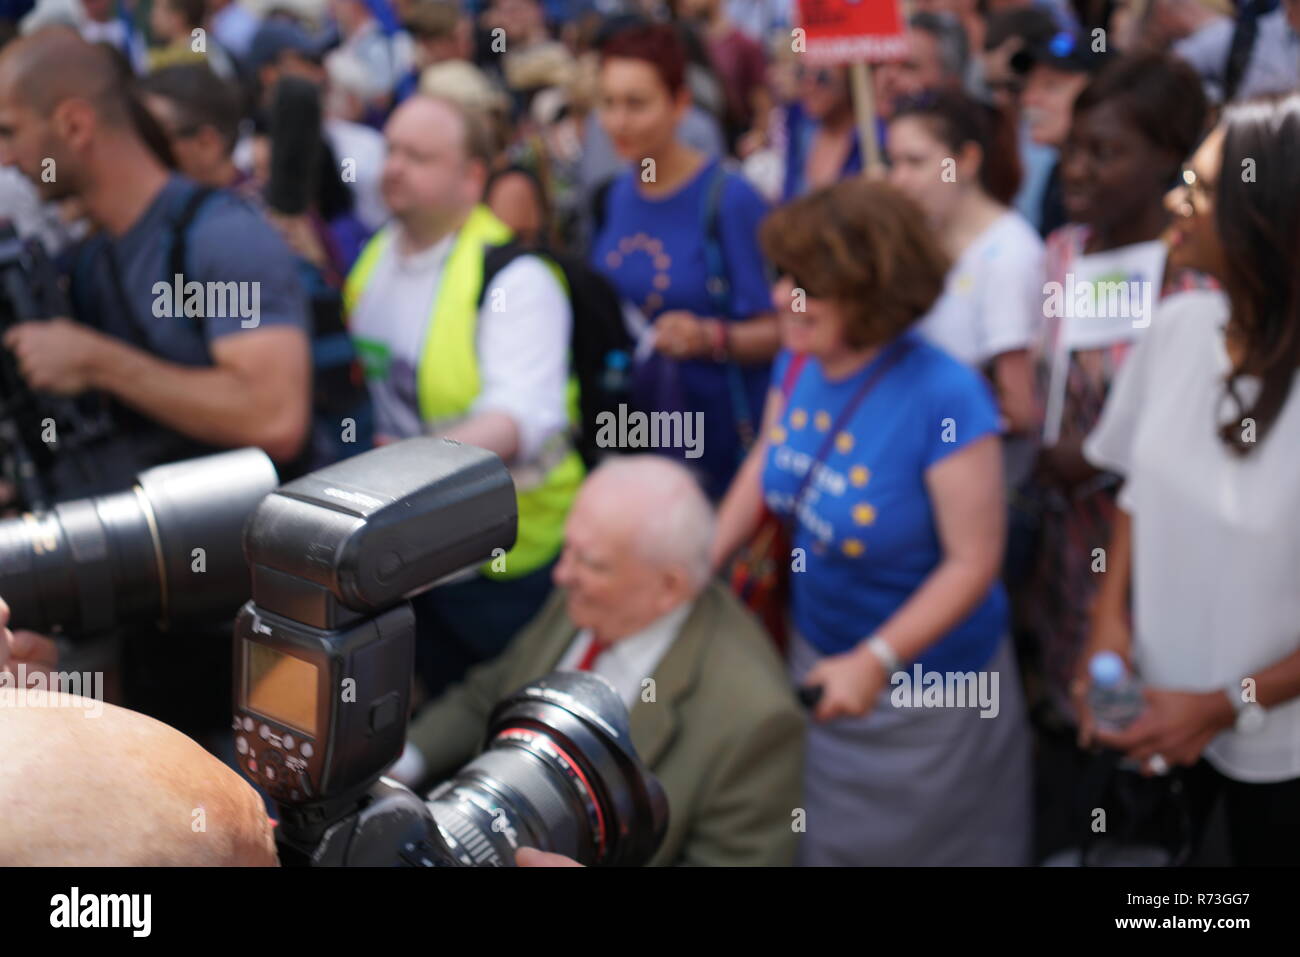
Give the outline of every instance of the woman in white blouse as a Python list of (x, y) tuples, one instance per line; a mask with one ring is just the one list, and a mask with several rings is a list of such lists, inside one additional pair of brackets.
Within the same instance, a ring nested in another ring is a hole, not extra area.
[[(1300, 366), (1300, 92), (1285, 97), (1234, 104), (1196, 153), (1169, 202), (1180, 218), (1173, 230), (1171, 259), (1218, 277), (1225, 293), (1198, 291), (1169, 297), (1121, 373), (1084, 451), (1095, 465), (1123, 474), (1126, 482), (1085, 654), (1073, 690), (1082, 717), (1081, 744), (1097, 743), (1124, 752), (1152, 775), (1183, 767), (1199, 826), (1217, 797), (1224, 799), (1230, 848), (1237, 864), (1300, 864), (1300, 387), (1295, 383)], [(1097, 731), (1086, 708), (1087, 659), (1106, 648), (1125, 656), (1146, 684), (1147, 708), (1125, 731), (1115, 734)], [(1133, 583), (1133, 615), (1128, 619), (1129, 581)]]

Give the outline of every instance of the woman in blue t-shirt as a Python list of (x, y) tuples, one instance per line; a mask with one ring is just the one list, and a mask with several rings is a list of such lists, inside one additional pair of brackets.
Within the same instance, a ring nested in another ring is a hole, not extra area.
[(601, 222), (591, 249), (591, 263), (611, 280), (631, 314), (650, 324), (638, 349), (633, 378), (633, 400), (642, 412), (691, 413), (691, 422), (702, 416), (702, 429), (679, 430), (676, 448), (657, 448), (697, 468), (712, 498), (722, 496), (755, 435), (778, 333), (757, 233), (767, 206), (748, 183), (677, 139), (676, 128), (690, 106), (682, 41), (671, 25), (632, 27), (615, 35), (602, 51), (600, 119), (620, 157), (632, 164), (607, 190)]
[(997, 578), (1005, 531), (997, 408), (980, 375), (925, 340), (912, 327), (942, 292), (948, 264), (917, 207), (887, 185), (854, 180), (818, 191), (775, 212), (762, 226), (762, 246), (782, 276), (772, 294), (782, 311), (783, 351), (775, 364), (761, 435), (721, 507), (715, 557), (718, 566), (755, 531), (764, 504), (792, 524), (791, 671), (797, 684), (821, 687), (808, 737), (805, 779), (807, 826), (799, 858), (805, 864), (882, 865), (1027, 864), (1030, 839), (1029, 742), (1018, 678), (1008, 639), (1006, 599)]

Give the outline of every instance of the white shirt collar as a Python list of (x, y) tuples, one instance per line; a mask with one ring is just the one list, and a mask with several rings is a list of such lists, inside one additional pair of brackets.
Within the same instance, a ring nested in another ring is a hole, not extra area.
[[(591, 670), (610, 681), (630, 711), (635, 704), (652, 686), (648, 684), (663, 657), (668, 651), (694, 606), (694, 601), (686, 601), (637, 632), (617, 641), (597, 659)], [(582, 629), (574, 638), (556, 666), (557, 670), (573, 670), (584, 656), (593, 638), (591, 629)]]

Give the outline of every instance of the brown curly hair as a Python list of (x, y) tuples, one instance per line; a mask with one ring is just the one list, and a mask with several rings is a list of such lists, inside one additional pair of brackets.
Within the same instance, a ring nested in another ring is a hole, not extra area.
[(767, 217), (760, 228), (760, 240), (764, 253), (780, 275), (788, 275), (810, 297), (834, 300), (842, 308), (846, 322), (845, 334), (850, 347), (863, 350), (894, 339), (927, 312), (941, 294), (950, 262), (918, 206), (887, 184), (856, 178), (822, 188), (779, 208)]

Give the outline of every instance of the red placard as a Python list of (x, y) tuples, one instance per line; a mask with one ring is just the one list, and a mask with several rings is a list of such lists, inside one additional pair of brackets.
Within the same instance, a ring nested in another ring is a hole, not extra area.
[(899, 0), (799, 0), (799, 24), (805, 32), (807, 57), (826, 63), (875, 62), (904, 58), (907, 54), (904, 23)]

